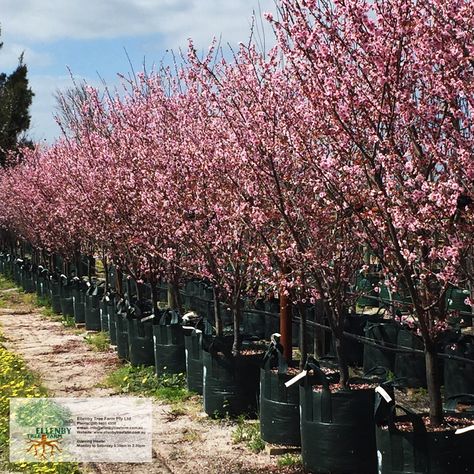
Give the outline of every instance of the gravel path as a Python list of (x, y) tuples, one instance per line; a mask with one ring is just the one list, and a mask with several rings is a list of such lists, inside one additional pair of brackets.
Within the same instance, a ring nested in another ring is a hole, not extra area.
[[(153, 402), (153, 462), (145, 464), (83, 464), (84, 471), (101, 474), (186, 474), (195, 473), (218, 474), (299, 472), (276, 468), (276, 462), (265, 453), (254, 454), (244, 447), (232, 443), (231, 434), (233, 429), (228, 423), (209, 420), (199, 409), (190, 414), (175, 413), (167, 404)], [(54, 397), (110, 397), (115, 391), (102, 385), (106, 376), (121, 364), (114, 352), (95, 352), (84, 341), (84, 335), (40, 314), (36, 309), (15, 303), (9, 308), (0, 308), (0, 324), (5, 339), (5, 346), (23, 357), (31, 370), (38, 374), (42, 383)]]

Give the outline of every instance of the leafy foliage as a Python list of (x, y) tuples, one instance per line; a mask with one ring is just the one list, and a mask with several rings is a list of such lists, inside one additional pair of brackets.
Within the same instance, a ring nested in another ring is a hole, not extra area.
[(25, 138), (24, 134), (30, 126), (30, 114), (29, 109), (31, 105), (34, 94), (29, 87), (27, 75), (28, 71), (26, 66), (23, 61), (23, 54), (19, 59), (19, 63), (16, 69), (10, 74), (0, 73), (0, 165), (5, 165), (9, 153), (17, 150), (19, 146), (23, 146), (31, 143)]

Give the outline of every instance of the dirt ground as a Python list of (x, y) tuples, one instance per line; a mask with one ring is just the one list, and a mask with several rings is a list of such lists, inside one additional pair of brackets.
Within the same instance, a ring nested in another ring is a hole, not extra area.
[[(271, 457), (265, 452), (254, 454), (244, 446), (233, 444), (231, 436), (234, 427), (228, 422), (211, 420), (202, 412), (198, 410), (189, 414), (176, 413), (170, 406), (160, 402), (153, 402), (153, 462), (144, 464), (83, 464), (84, 472), (103, 474), (160, 474), (169, 473), (178, 474), (201, 473), (217, 474), (258, 473), (296, 473), (302, 471), (286, 468), (278, 468), (276, 457)], [(121, 364), (114, 352), (94, 352), (84, 340), (84, 336), (79, 330), (64, 327), (61, 323), (44, 316), (35, 309), (16, 303), (9, 307), (0, 309), (0, 325), (6, 339), (5, 346), (23, 357), (31, 370), (38, 374), (51, 396), (64, 397), (108, 397), (115, 395), (113, 389), (105, 388), (103, 383), (107, 375)]]

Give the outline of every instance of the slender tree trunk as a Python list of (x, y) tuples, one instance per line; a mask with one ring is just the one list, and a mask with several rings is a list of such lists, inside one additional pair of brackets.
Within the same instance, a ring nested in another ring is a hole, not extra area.
[(307, 335), (307, 329), (308, 331), (307, 322), (307, 318), (305, 309), (302, 304), (303, 303), (298, 303), (298, 307), (300, 315), (300, 348), (301, 356), (300, 365), (300, 369), (303, 369), (306, 363), (308, 354)]
[(219, 289), (215, 286), (213, 286), (214, 304), (214, 315), (216, 334), (219, 337), (223, 335), (223, 326), (221, 314), (220, 299), (220, 294)]
[(93, 263), (92, 265), (93, 258), (92, 256), (88, 256), (88, 280), (91, 281), (93, 272), (93, 267), (92, 269)]
[(159, 292), (156, 279), (155, 277), (152, 277), (150, 281), (151, 291), (151, 295), (153, 311), (153, 314), (157, 319), (159, 315), (158, 301), (159, 303)]
[(349, 375), (349, 371), (346, 357), (345, 348), (345, 343), (342, 329), (333, 333), (335, 345), (336, 353), (338, 360), (339, 369), (340, 373), (340, 384), (342, 387), (346, 387), (348, 383)]
[(178, 311), (181, 315), (183, 311), (179, 291), (179, 287), (178, 283), (174, 277), (173, 277), (168, 285), (168, 304), (171, 310)]
[(292, 321), (291, 314), (289, 306), (289, 300), (288, 296), (285, 291), (286, 290), (281, 290), (279, 295), (280, 309), (280, 336), (281, 334), (280, 342), (283, 348), (283, 352), (284, 356), (289, 363), (292, 359)]
[(232, 303), (233, 327), (234, 335), (234, 339), (232, 348), (232, 352), (235, 357), (240, 351), (241, 347), (240, 322), (241, 323), (241, 306), (238, 299)]
[(124, 292), (123, 291), (123, 273), (121, 269), (119, 267), (116, 271), (116, 290), (119, 297), (123, 297)]
[(425, 341), (425, 355), (426, 371), (427, 387), (429, 396), (430, 410), (430, 421), (433, 426), (439, 426), (443, 420), (442, 400), (440, 386), (440, 381), (436, 351), (431, 342)]
[(110, 287), (109, 276), (109, 271), (107, 257), (104, 255), (102, 259), (105, 275), (105, 289), (104, 297), (105, 299), (105, 295), (109, 292)]

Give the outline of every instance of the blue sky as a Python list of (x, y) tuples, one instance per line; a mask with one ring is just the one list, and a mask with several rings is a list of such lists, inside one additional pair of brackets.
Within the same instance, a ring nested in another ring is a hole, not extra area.
[[(145, 59), (148, 68), (170, 58), (168, 51), (186, 48), (188, 38), (193, 38), (196, 46), (205, 51), (214, 37), (222, 36), (222, 42), (235, 46), (241, 41), (248, 42), (252, 13), (275, 11), (274, 0), (0, 0), (0, 14), (1, 40), (5, 44), (0, 51), (0, 72), (10, 72), (16, 66), (19, 55), (24, 52), (25, 61), (28, 66), (30, 83), (35, 95), (32, 107), (32, 124), (29, 135), (35, 140), (52, 142), (60, 134), (53, 118), (55, 105), (54, 92), (73, 86), (68, 69), (79, 79), (84, 79), (90, 84), (99, 86), (102, 77), (110, 87), (118, 83), (117, 73), (127, 74), (130, 70), (126, 50), (135, 69), (139, 71)], [(268, 28), (266, 39), (271, 41), (271, 34)]]

